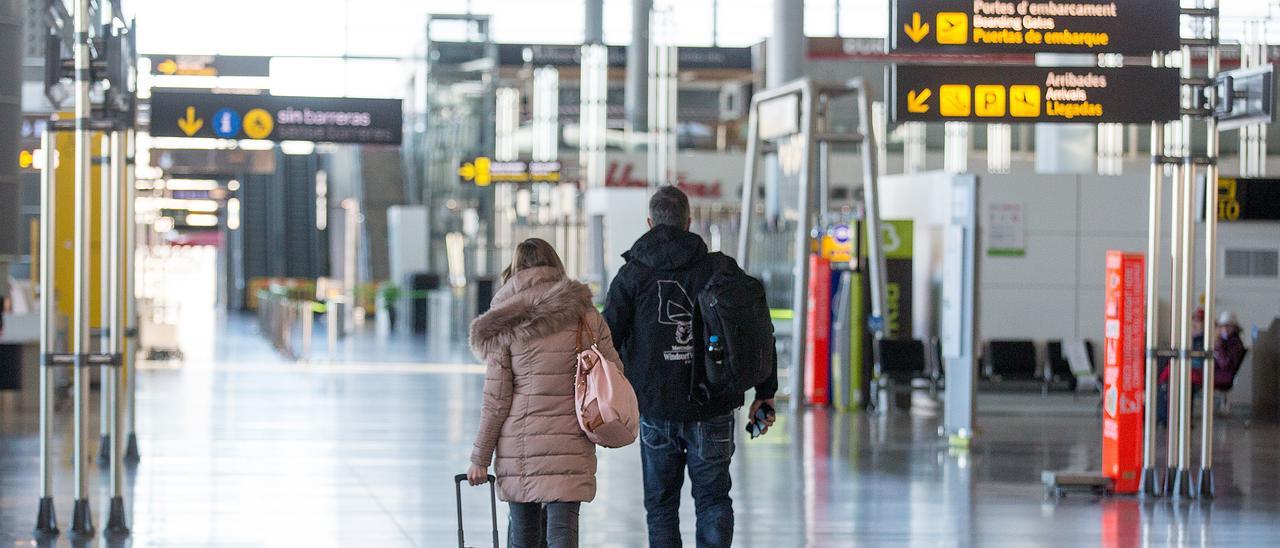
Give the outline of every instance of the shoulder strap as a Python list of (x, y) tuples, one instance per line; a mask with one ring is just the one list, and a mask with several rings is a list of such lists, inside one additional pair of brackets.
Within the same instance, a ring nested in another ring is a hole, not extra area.
[(583, 332), (585, 331), (587, 335), (587, 338), (593, 346), (597, 341), (594, 333), (585, 317), (579, 317), (578, 328), (576, 336), (576, 342), (575, 353), (580, 353), (585, 349), (583, 346)]

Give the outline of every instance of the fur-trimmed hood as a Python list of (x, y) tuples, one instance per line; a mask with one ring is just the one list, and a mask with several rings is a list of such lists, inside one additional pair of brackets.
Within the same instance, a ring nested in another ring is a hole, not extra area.
[(584, 284), (564, 277), (563, 273), (551, 267), (535, 267), (518, 272), (510, 278), (495, 295), (490, 310), (473, 321), (470, 328), (470, 346), (474, 354), (481, 359), (499, 352), (514, 343), (525, 342), (550, 335), (576, 322), (594, 307), (590, 289)]

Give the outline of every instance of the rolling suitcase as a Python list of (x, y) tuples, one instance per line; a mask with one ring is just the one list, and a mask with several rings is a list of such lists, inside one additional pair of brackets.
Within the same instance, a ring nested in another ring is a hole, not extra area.
[[(467, 481), (467, 474), (459, 474), (455, 476), (455, 483), (458, 523), (458, 544), (459, 548), (466, 548), (463, 520), (462, 499), (462, 484)], [(487, 475), (487, 482), (490, 486), (491, 504), (492, 533), (493, 547), (499, 548), (499, 536), (497, 520), (496, 501), (496, 478), (492, 475)]]

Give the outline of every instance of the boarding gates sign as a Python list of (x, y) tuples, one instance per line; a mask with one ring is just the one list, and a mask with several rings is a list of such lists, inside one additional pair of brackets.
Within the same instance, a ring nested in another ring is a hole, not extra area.
[(893, 26), (890, 34), (894, 51), (908, 53), (944, 54), (1055, 53), (1113, 53), (1148, 55), (1156, 51), (1171, 51), (1179, 48), (1179, 1), (1173, 0), (893, 0), (891, 19)]
[(288, 140), (341, 143), (397, 145), (402, 141), (402, 102), (397, 99), (299, 97), (251, 94), (247, 95), (178, 90), (154, 90), (151, 97), (151, 135), (161, 137), (190, 137), (284, 141)]
[(995, 123), (1035, 122), (1060, 123), (1149, 123), (1153, 121), (1171, 121), (1180, 117), (1178, 69), (1143, 67), (1116, 68), (948, 65), (897, 65), (889, 67), (894, 122), (965, 121)]

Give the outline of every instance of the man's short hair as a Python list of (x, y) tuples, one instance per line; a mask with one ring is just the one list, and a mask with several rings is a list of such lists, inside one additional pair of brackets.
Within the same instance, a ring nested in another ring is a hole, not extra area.
[(690, 207), (687, 195), (675, 186), (668, 185), (661, 187), (654, 193), (649, 202), (649, 217), (654, 225), (666, 225), (684, 229), (688, 228), (690, 221)]

